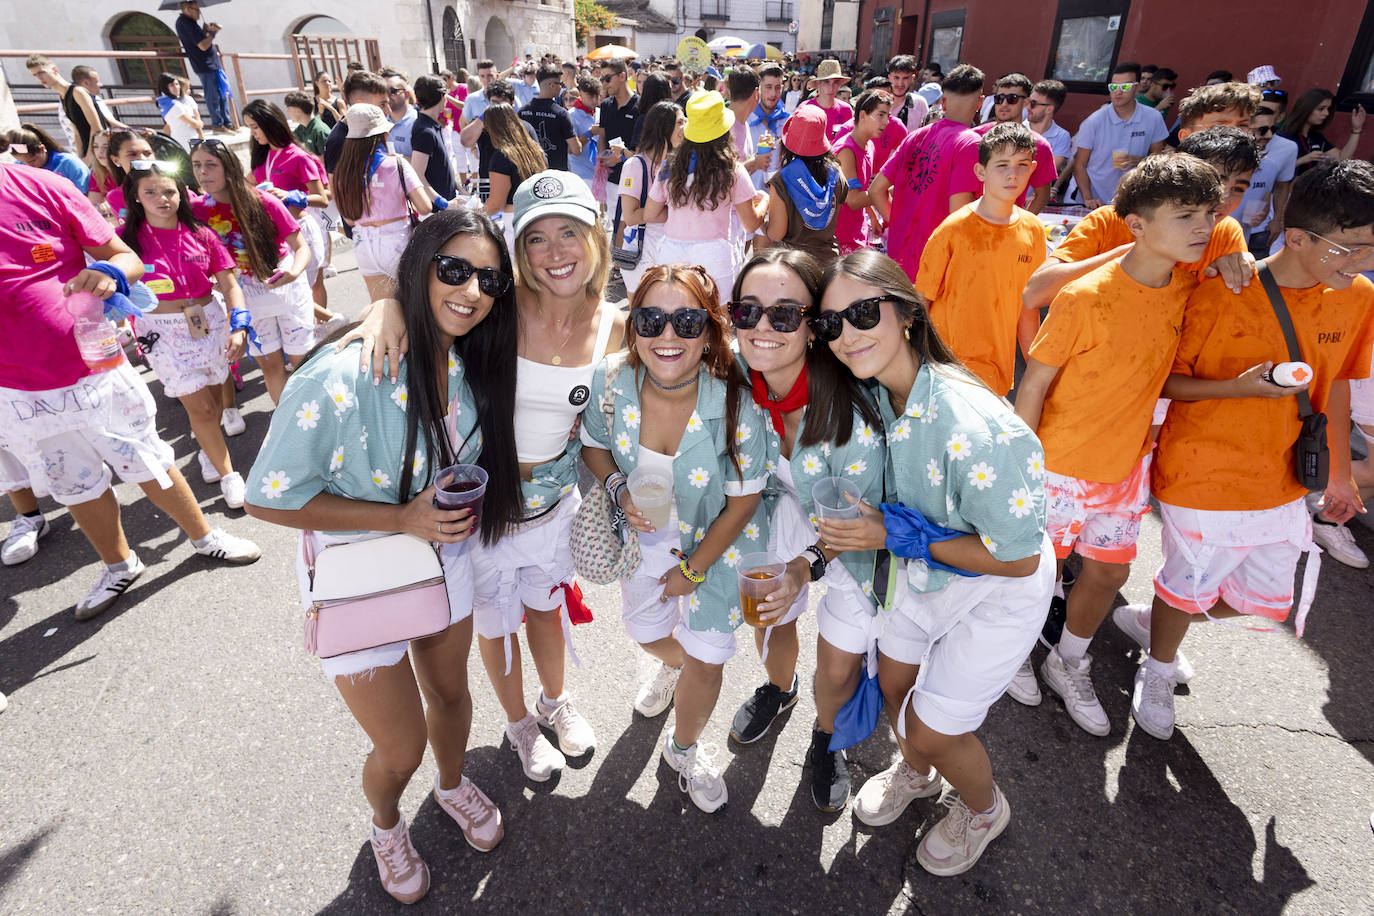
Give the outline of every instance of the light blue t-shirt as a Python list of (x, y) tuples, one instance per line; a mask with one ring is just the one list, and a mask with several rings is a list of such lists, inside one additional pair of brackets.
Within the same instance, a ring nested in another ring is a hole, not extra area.
[(77, 157), (69, 153), (57, 151), (50, 151), (44, 168), (64, 176), (73, 183), (82, 194), (88, 193), (89, 187), (90, 172), (86, 165)]
[(569, 156), (569, 170), (590, 183), (595, 170), (595, 162), (594, 158), (595, 148), (588, 135), (588, 131), (596, 122), (596, 115), (575, 107), (568, 110), (576, 134), (583, 142), (583, 150), (578, 156)]
[(485, 94), (485, 90), (470, 94), (464, 104), (462, 117), (469, 121), (480, 119), (482, 115), (490, 103)]
[(531, 101), (539, 95), (539, 88), (537, 84), (533, 85), (528, 85), (522, 80), (512, 81), (515, 98), (515, 107), (517, 110), (526, 106)]
[[(1277, 182), (1292, 182), (1295, 172), (1295, 166), (1299, 151), (1296, 143), (1286, 138), (1275, 135), (1271, 137), (1265, 149), (1258, 168), (1253, 173), (1250, 186), (1234, 216), (1239, 220), (1248, 235), (1265, 230), (1273, 218), (1273, 201), (1271, 195)], [(1263, 221), (1253, 227), (1247, 225), (1246, 220), (1252, 208), (1262, 205), (1268, 198), (1268, 206)]]
[(419, 111), (411, 105), (405, 117), (395, 123), (389, 133), (389, 140), (393, 150), (397, 153), (409, 159), (412, 153), (411, 133)]
[[(1130, 117), (1124, 120), (1119, 117), (1111, 104), (1107, 103), (1087, 117), (1081, 125), (1077, 138), (1077, 148), (1092, 151), (1086, 167), (1093, 197), (1105, 203), (1112, 201), (1118, 184), (1127, 171), (1113, 166), (1113, 152), (1123, 150), (1130, 156), (1142, 158), (1149, 154), (1151, 144), (1165, 140), (1169, 132), (1162, 115), (1156, 110), (1136, 103)], [(1087, 198), (1087, 192), (1080, 188), (1080, 194)]]

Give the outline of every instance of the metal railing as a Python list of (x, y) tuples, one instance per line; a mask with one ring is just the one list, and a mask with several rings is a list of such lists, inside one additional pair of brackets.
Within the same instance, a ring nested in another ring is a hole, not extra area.
[(768, 0), (765, 4), (765, 21), (789, 23), (794, 17), (794, 4), (788, 0)]
[(729, 7), (728, 0), (700, 0), (700, 19), (728, 21), (729, 17)]

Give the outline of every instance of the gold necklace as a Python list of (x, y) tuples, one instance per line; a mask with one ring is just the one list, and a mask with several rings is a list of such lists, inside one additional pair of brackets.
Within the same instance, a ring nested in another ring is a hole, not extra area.
[[(559, 344), (551, 360), (553, 366), (559, 366), (563, 363), (561, 354), (566, 347), (576, 329), (576, 323), (573, 316), (569, 316), (568, 320), (571, 327), (560, 345)], [(550, 337), (554, 337), (554, 333), (549, 331), (548, 323), (545, 319), (543, 310), (541, 305), (536, 300), (536, 308), (541, 321)], [(560, 322), (555, 322), (556, 326)]]

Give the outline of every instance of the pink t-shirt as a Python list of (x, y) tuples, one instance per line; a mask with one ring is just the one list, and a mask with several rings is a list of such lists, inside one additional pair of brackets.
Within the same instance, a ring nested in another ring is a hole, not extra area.
[[(752, 200), (755, 190), (743, 165), (736, 163), (734, 171), (734, 180), (728, 204), (719, 201), (714, 209), (701, 210), (690, 204), (684, 207), (678, 207), (668, 202), (667, 217), (664, 227), (664, 234), (667, 239), (686, 241), (696, 241), (728, 238), (730, 229), (730, 216), (734, 211), (734, 205)], [(652, 200), (667, 203), (667, 181), (656, 179), (650, 189), (649, 195)]]
[[(210, 195), (192, 200), (192, 212), (195, 217), (208, 225), (219, 237), (234, 257), (239, 273), (251, 275), (252, 271), (241, 226), (228, 202), (216, 202)], [(300, 231), (300, 226), (283, 203), (268, 192), (255, 190), (274, 227), (278, 249), (278, 261), (291, 252), (287, 240), (291, 234)]]
[(633, 198), (637, 205), (645, 187), (645, 178), (648, 177), (648, 184), (651, 188), (653, 184), (653, 167), (646, 155), (638, 154), (628, 160), (622, 168), (619, 195)]
[[(845, 254), (868, 246), (869, 238), (867, 208), (854, 209), (842, 203), (838, 209), (835, 228), (840, 253)], [(866, 190), (872, 178), (875, 141), (870, 141), (861, 149), (850, 133), (845, 133), (835, 145), (836, 155), (843, 149), (849, 149), (854, 155), (858, 178)]]
[(91, 372), (81, 358), (72, 333), (73, 319), (64, 306), (63, 285), (85, 267), (84, 249), (107, 245), (115, 231), (68, 179), (58, 174), (26, 166), (0, 163), (0, 387), (31, 391), (44, 391), (71, 386)]
[(841, 129), (846, 122), (852, 122), (854, 117), (852, 105), (838, 100), (837, 99), (831, 108), (826, 109), (813, 99), (803, 104), (819, 107), (826, 112), (828, 135), (832, 142), (836, 139)]
[(174, 229), (157, 229), (145, 223), (138, 233), (138, 249), (146, 267), (143, 281), (161, 300), (194, 299), (210, 295), (214, 285), (213, 275), (221, 271), (235, 269), (235, 261), (213, 230), (202, 226), (194, 230), (180, 224)]
[[(1031, 131), (1035, 143), (1035, 164), (1029, 184), (1018, 201), (1018, 205), (1025, 209), (1030, 196), (1036, 189), (1053, 183), (1058, 177), (1058, 172), (1055, 166), (1053, 152), (1048, 142), (1038, 133)], [(972, 128), (980, 137), (988, 132), (996, 123), (991, 121)]]
[(949, 197), (959, 193), (981, 194), (982, 187), (971, 166), (977, 162), (979, 136), (962, 123), (951, 119), (941, 119), (911, 133), (885, 164), (880, 173), (892, 184), (888, 252), (896, 252), (896, 259), (914, 283), (924, 246), (935, 229), (949, 214)]
[(270, 181), (274, 188), (290, 192), (294, 190), (309, 191), (308, 182), (315, 179), (327, 184), (327, 179), (322, 162), (310, 153), (299, 146), (293, 145), (279, 149), (269, 149), (265, 163), (254, 169), (255, 184)]
[[(371, 178), (368, 189), (368, 206), (361, 216), (359, 222), (368, 223), (378, 223), (397, 219), (407, 215), (404, 197), (409, 191), (422, 187), (420, 180), (408, 160), (398, 155), (391, 155), (384, 158)], [(403, 179), (405, 188), (404, 192), (400, 184)]]

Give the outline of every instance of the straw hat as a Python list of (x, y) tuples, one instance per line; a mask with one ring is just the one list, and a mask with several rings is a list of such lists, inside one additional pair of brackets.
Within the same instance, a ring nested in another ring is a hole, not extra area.
[(364, 103), (357, 103), (348, 108), (345, 117), (348, 128), (347, 139), (360, 139), (388, 133), (394, 125), (387, 118), (378, 106)]
[(735, 120), (734, 115), (725, 104), (721, 92), (713, 91), (699, 92), (690, 97), (686, 105), (687, 123), (683, 136), (687, 141), (695, 143), (705, 143), (713, 141), (724, 135), (733, 127)]
[(849, 79), (843, 74), (839, 61), (835, 59), (826, 59), (821, 62), (815, 73), (808, 82), (808, 89), (818, 82), (829, 80), (845, 80)]

